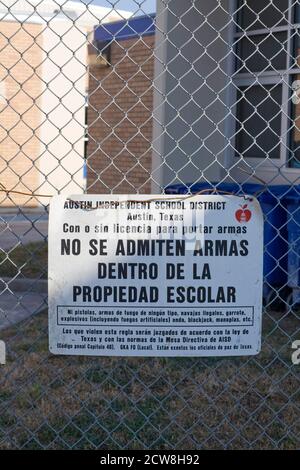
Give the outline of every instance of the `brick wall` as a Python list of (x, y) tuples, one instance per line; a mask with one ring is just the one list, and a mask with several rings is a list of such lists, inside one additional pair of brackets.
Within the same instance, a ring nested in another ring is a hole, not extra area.
[(155, 37), (152, 35), (137, 38), (115, 41), (111, 47), (110, 67), (103, 67), (96, 65), (90, 66), (88, 122), (89, 140), (87, 148), (88, 166), (88, 193), (151, 193), (151, 157), (153, 94), (152, 85), (154, 69), (153, 51)]
[[(6, 188), (26, 192), (35, 191), (39, 185), (38, 159), (40, 146), (38, 138), (40, 125), (42, 117), (38, 108), (39, 96), (42, 90), (39, 76), (42, 59), (42, 26), (37, 24), (22, 24), (15, 22), (0, 22), (0, 80), (1, 86), (0, 95), (0, 181)], [(0, 206), (7, 206), (24, 205), (33, 206), (37, 204), (35, 199), (24, 196), (11, 194), (8, 198), (5, 193), (0, 192)]]

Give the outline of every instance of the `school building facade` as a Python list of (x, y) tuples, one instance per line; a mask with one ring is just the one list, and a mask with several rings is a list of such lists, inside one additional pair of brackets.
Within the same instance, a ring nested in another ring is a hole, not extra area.
[(187, 8), (187, 1), (158, 1), (156, 14), (122, 21), (95, 29), (94, 42), (98, 54), (90, 68), (91, 73), (88, 114), (87, 186), (89, 192), (125, 192), (160, 193), (168, 184), (201, 181), (257, 181), (250, 176), (255, 175), (269, 185), (299, 183), (300, 171), (299, 102), (298, 95), (300, 72), (298, 61), (299, 41), (296, 34), (300, 10), (299, 4), (288, 0), (266, 1), (214, 0), (210, 2), (197, 0)]
[[(85, 122), (88, 81), (88, 53), (89, 35), (94, 29), (95, 25), (128, 17), (130, 12), (90, 5), (88, 9), (85, 4), (69, 0), (8, 0), (0, 5), (0, 181), (3, 187), (11, 192), (0, 192), (0, 208), (37, 207), (47, 205), (50, 199), (38, 195), (53, 195), (59, 193), (82, 193), (85, 188), (83, 169), (86, 122)], [(33, 198), (19, 193), (34, 193)]]

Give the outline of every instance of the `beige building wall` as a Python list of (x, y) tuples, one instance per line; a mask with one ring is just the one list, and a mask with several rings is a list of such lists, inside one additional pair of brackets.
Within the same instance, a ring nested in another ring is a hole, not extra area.
[[(43, 66), (43, 86), (41, 102), (41, 113), (43, 117), (43, 123), (41, 127), (41, 141), (39, 165), (40, 171), (39, 175), (40, 183), (39, 194), (82, 193), (84, 189), (83, 172), (83, 166), (85, 123), (85, 111), (87, 56), (86, 29), (79, 26), (73, 27), (71, 21), (56, 21), (50, 21), (49, 27), (44, 29), (43, 36), (44, 61)], [(48, 199), (43, 198), (42, 203), (47, 203)]]
[[(0, 207), (37, 207), (48, 204), (50, 199), (38, 195), (53, 195), (59, 193), (82, 193), (84, 189), (83, 168), (84, 161), (85, 103), (88, 88), (87, 59), (88, 32), (92, 31), (95, 24), (117, 20), (131, 13), (95, 6), (88, 9), (82, 3), (60, 0), (55, 2), (34, 0), (16, 4), (10, 0), (11, 6), (8, 13), (8, 5), (0, 5), (0, 10), (5, 13), (0, 22), (0, 186), (8, 190), (38, 194), (34, 197), (13, 193), (0, 192)], [(58, 9), (61, 3), (62, 10), (59, 15), (53, 13), (53, 9)], [(63, 8), (72, 13), (69, 18), (63, 13)]]
[[(47, 25), (25, 23), (21, 25), (16, 22), (0, 22), (0, 68), (1, 72), (0, 105), (0, 181), (6, 189), (22, 192), (51, 195), (60, 192), (83, 192), (84, 115), (85, 111), (87, 46), (86, 41), (86, 30), (77, 26), (72, 28), (72, 22), (67, 20), (53, 20)], [(26, 206), (31, 207), (49, 203), (49, 198), (30, 197), (13, 193), (1, 193), (1, 206)]]
[[(24, 24), (22, 28), (15, 22), (0, 22), (0, 160), (0, 183), (7, 189), (13, 189), (21, 192), (36, 191), (40, 185), (39, 170), (39, 160), (41, 114), (39, 110), (42, 85), (39, 76), (41, 72), (43, 37), (41, 33), (43, 27), (38, 24)], [(4, 192), (0, 192), (0, 206), (27, 205), (31, 206), (37, 203), (36, 199), (12, 193), (8, 195)]]

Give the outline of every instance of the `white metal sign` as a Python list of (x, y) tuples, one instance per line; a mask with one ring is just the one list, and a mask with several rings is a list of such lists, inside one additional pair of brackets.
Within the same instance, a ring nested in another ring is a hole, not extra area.
[(236, 356), (257, 354), (260, 350), (261, 336), (263, 258), (263, 216), (258, 202), (254, 197), (222, 196), (218, 195), (170, 196), (81, 195), (67, 198), (63, 196), (53, 197), (50, 208), (49, 233), (49, 333), (50, 351), (56, 354), (115, 356)]

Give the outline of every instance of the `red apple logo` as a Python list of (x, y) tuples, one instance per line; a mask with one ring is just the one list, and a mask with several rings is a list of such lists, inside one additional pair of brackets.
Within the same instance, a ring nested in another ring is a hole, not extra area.
[(235, 212), (235, 216), (238, 222), (242, 223), (247, 222), (251, 219), (251, 215), (252, 215), (251, 211), (248, 209), (247, 208), (247, 204), (241, 206), (241, 209), (239, 209)]

